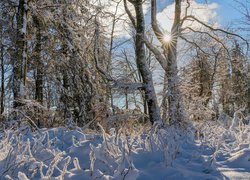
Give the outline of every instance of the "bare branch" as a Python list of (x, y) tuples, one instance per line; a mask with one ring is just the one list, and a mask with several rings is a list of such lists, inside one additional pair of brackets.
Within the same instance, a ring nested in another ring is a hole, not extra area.
[(155, 57), (158, 61), (162, 67), (163, 69), (167, 69), (167, 62), (163, 55), (162, 54), (157, 48), (153, 46), (151, 42), (149, 42), (149, 40), (145, 37), (144, 36), (144, 41), (148, 49), (153, 53)]
[(204, 34), (208, 36), (220, 44), (221, 44), (221, 46), (225, 49), (228, 54), (229, 54), (229, 51), (223, 42), (216, 37), (215, 37), (212, 35), (210, 33), (201, 31), (195, 30), (194, 29), (190, 27), (187, 27), (182, 30), (188, 29), (192, 31), (193, 32), (201, 34)]
[(190, 4), (191, 5), (189, 0), (185, 1), (187, 2), (187, 6), (185, 10), (185, 16), (189, 15), (188, 14), (188, 8), (190, 8)]
[[(128, 15), (129, 18), (133, 26), (136, 27), (136, 22), (133, 16), (128, 8), (127, 4), (127, 0), (124, 0), (124, 6), (125, 10)], [(130, 2), (130, 1), (129, 0), (129, 2)]]
[(156, 15), (157, 13), (156, 0), (151, 0), (151, 22), (152, 28), (158, 40), (162, 43), (164, 42), (162, 42), (162, 38), (164, 35), (162, 31), (161, 31), (158, 25)]
[(186, 16), (181, 20), (181, 24), (185, 23), (184, 22), (184, 21), (192, 19), (190, 20), (194, 20), (207, 28), (213, 31), (216, 31), (224, 33), (229, 35), (234, 36), (239, 38), (245, 42), (247, 46), (247, 51), (249, 48), (249, 46), (248, 41), (241, 36), (237, 34), (230, 32), (227, 31), (219, 28), (215, 28), (205, 23), (194, 16), (192, 15), (188, 15), (190, 16)]
[(189, 43), (193, 45), (197, 48), (203, 53), (207, 55), (211, 55), (210, 54), (204, 51), (198, 44), (194, 42), (189, 40), (186, 38), (182, 36), (180, 36), (180, 38)]

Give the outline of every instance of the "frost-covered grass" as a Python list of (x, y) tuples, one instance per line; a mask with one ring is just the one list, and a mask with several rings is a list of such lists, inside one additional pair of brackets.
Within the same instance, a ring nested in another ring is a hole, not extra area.
[(199, 132), (198, 143), (201, 148), (200, 152), (207, 160), (206, 162), (208, 167), (217, 168), (225, 177), (223, 178), (236, 179), (250, 179), (250, 124), (243, 125), (243, 120), (236, 111), (233, 118), (220, 119), (219, 121), (209, 121), (198, 125)]
[(43, 129), (32, 132), (30, 128), (27, 126), (14, 130), (8, 129), (1, 133), (0, 152), (0, 176), (9, 179), (26, 179), (24, 178), (33, 179), (49, 179), (53, 178), (60, 179), (135, 179), (142, 175), (138, 167), (142, 169), (149, 165), (161, 163), (163, 167), (171, 164), (178, 151), (178, 143), (181, 136), (174, 132), (171, 128), (167, 131), (157, 127), (152, 128), (146, 133), (140, 132), (136, 133), (132, 133), (127, 130), (120, 129), (119, 132), (112, 128), (109, 134), (105, 133), (100, 125), (101, 134), (88, 134), (84, 133), (78, 129), (72, 130), (61, 128)]
[[(68, 129), (63, 127), (31, 131), (30, 126), (24, 126), (14, 129), (7, 129), (0, 134), (0, 177), (7, 179), (97, 179), (176, 179), (224, 179), (234, 177), (248, 179), (250, 163), (250, 150), (249, 146), (250, 138), (250, 128), (247, 126), (243, 128), (236, 127), (232, 128), (226, 128), (223, 124), (216, 122), (207, 122), (202, 124), (197, 124), (185, 128), (168, 127), (164, 127), (155, 126), (146, 130), (141, 127), (135, 127), (131, 129), (121, 129), (119, 130), (111, 129), (109, 134), (105, 133), (101, 126), (99, 133), (86, 133), (79, 128), (73, 129)], [(195, 138), (195, 129), (200, 129), (197, 132)]]

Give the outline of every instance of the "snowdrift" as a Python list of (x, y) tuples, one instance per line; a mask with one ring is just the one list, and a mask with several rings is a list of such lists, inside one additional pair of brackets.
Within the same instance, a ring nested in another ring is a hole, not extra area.
[(96, 134), (89, 134), (85, 133), (79, 129), (68, 129), (63, 127), (31, 131), (30, 126), (25, 126), (15, 129), (7, 129), (0, 134), (0, 177), (7, 179), (18, 179), (22, 180), (31, 179), (109, 179), (126, 179), (130, 180), (137, 179), (145, 180), (150, 179), (232, 179), (249, 179), (250, 165), (250, 150), (249, 146), (250, 134), (250, 128), (245, 126), (243, 131), (236, 127), (237, 132), (225, 128), (220, 123), (214, 122), (206, 122), (201, 126), (199, 123), (199, 135), (197, 135), (198, 125), (184, 129), (173, 127), (164, 128), (156, 126), (146, 131), (135, 133), (136, 131), (131, 132), (120, 130), (111, 129), (109, 135), (100, 127), (102, 133)]

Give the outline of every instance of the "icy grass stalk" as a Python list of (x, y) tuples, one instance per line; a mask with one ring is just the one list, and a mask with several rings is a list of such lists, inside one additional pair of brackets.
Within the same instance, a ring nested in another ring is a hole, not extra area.
[(202, 144), (203, 147), (209, 147), (212, 152), (210, 157), (207, 162), (207, 166), (213, 166), (214, 163), (216, 163), (216, 157), (220, 154), (224, 156), (229, 155), (233, 152), (237, 151), (243, 148), (244, 148), (244, 143), (248, 143), (250, 140), (249, 131), (250, 133), (250, 127), (247, 125), (245, 126), (241, 124), (242, 119), (240, 118), (244, 117), (241, 111), (235, 111), (233, 119), (230, 118), (226, 120), (231, 122), (231, 125), (229, 127), (225, 127), (225, 125), (221, 123), (216, 122), (212, 122), (212, 121), (204, 123), (204, 125), (201, 130), (203, 136), (200, 140)]
[(150, 133), (148, 137), (146, 138), (148, 142), (145, 142), (145, 146), (149, 148), (152, 152), (160, 150), (163, 153), (165, 165), (168, 166), (172, 166), (172, 163), (176, 157), (177, 153), (178, 153), (181, 141), (180, 138), (179, 132), (180, 130), (179, 129), (174, 127), (175, 126), (170, 126), (165, 129), (164, 129), (157, 125), (152, 128)]
[(67, 173), (67, 169), (71, 161), (71, 157), (69, 156), (67, 156), (65, 160), (66, 160), (65, 165), (64, 163), (63, 171), (62, 171), (59, 179), (64, 179), (64, 175)]
[(73, 161), (74, 167), (76, 170), (80, 170), (81, 169), (78, 158), (76, 156)]
[(93, 176), (94, 168), (94, 164), (96, 159), (95, 155), (94, 148), (90, 143), (90, 146), (91, 150), (89, 155), (90, 157), (90, 175)]
[(21, 180), (29, 180), (27, 176), (23, 173), (22, 172), (18, 172), (18, 179)]
[(48, 178), (52, 177), (54, 170), (57, 165), (63, 158), (62, 157), (64, 154), (64, 152), (61, 152), (59, 153), (55, 156), (53, 160), (50, 164), (46, 173), (46, 178)]

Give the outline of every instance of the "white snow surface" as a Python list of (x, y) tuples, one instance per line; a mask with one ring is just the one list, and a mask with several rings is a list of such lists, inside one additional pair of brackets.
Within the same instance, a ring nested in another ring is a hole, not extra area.
[(155, 127), (143, 133), (118, 133), (112, 128), (110, 134), (101, 133), (99, 134), (89, 134), (85, 133), (79, 129), (68, 129), (63, 127), (47, 129), (43, 129), (32, 131), (27, 125), (17, 129), (7, 129), (0, 133), (0, 177), (4, 179), (17, 179), (21, 180), (34, 179), (66, 179), (83, 180), (94, 179), (109, 180), (113, 179), (118, 180), (122, 179), (131, 180), (135, 179), (144, 180), (180, 180), (186, 179), (191, 180), (237, 179), (250, 180), (250, 127), (246, 126), (242, 128), (234, 128), (234, 131), (223, 127), (223, 124), (216, 122), (206, 122), (193, 124), (185, 130), (177, 129), (173, 127), (163, 128)]

